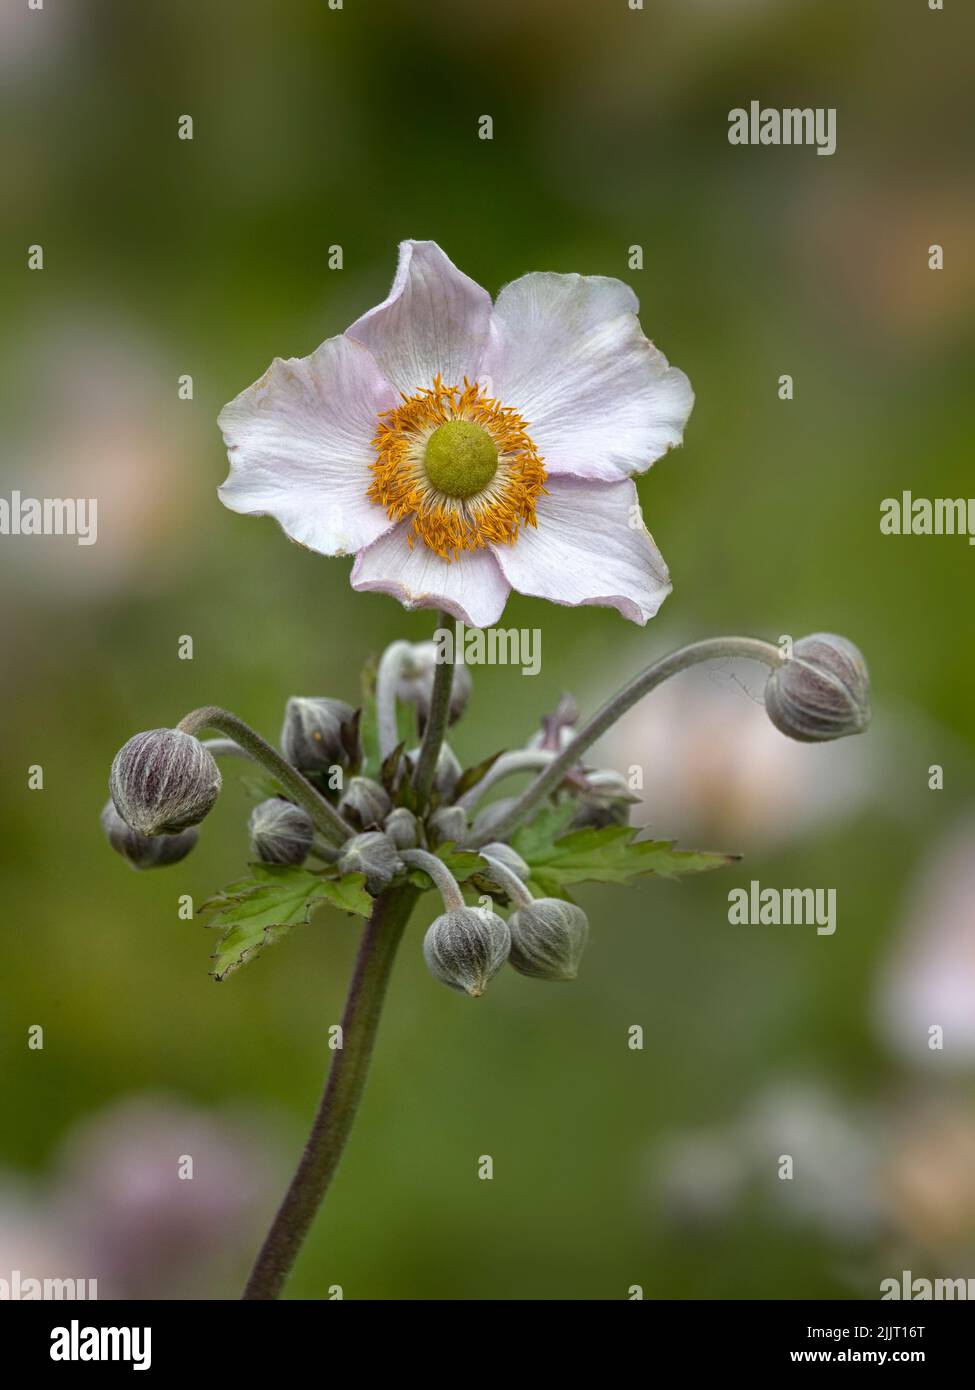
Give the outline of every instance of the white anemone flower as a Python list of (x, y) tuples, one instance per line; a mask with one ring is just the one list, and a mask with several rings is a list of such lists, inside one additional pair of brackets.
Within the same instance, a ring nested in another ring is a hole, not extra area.
[(643, 522), (632, 477), (679, 443), (694, 400), (690, 384), (642, 334), (634, 291), (617, 279), (553, 273), (530, 273), (504, 287), (495, 303), (431, 241), (405, 241), (389, 297), (306, 358), (275, 360), (264, 376), (223, 409), (220, 420), (232, 469), (218, 495), (234, 512), (273, 516), (292, 540), (325, 555), (355, 554), (352, 588), (391, 594), (409, 608), (439, 608), (478, 628), (497, 622), (511, 590), (569, 605), (608, 605), (640, 625), (653, 616), (670, 589), (667, 568)]

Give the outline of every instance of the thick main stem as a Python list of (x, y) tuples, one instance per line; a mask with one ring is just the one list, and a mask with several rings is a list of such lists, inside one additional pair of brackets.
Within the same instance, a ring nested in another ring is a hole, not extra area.
[(394, 888), (376, 900), (370, 920), (364, 930), (342, 1018), (342, 1047), (335, 1052), (328, 1079), (300, 1162), (256, 1260), (242, 1298), (246, 1300), (274, 1300), (280, 1294), (339, 1163), (361, 1099), (378, 1028), (381, 1010), (398, 946), (419, 891), (409, 885)]
[(779, 647), (759, 639), (740, 637), (725, 637), (704, 640), (681, 648), (650, 665), (607, 701), (562, 751), (522, 793), (504, 816), (487, 830), (471, 838), (470, 845), (475, 848), (488, 841), (505, 841), (544, 799), (557, 788), (567, 773), (579, 760), (584, 752), (639, 700), (664, 681), (682, 670), (701, 662), (720, 658), (735, 657), (757, 660), (773, 668), (782, 665), (786, 659)]
[(355, 833), (330, 803), (290, 764), (271, 745), (239, 718), (221, 707), (211, 706), (196, 709), (185, 716), (176, 727), (182, 732), (195, 735), (209, 727), (229, 736), (245, 754), (266, 767), (278, 780), (288, 795), (310, 815), (317, 829), (331, 842), (341, 845)]
[(439, 755), (448, 723), (455, 656), (456, 623), (451, 614), (441, 610), (438, 616), (438, 630), (448, 629), (452, 637), (445, 660), (436, 665), (431, 696), (431, 700), (422, 743), (413, 778), (413, 786), (417, 799), (417, 809), (421, 813), (426, 809), (436, 770)]

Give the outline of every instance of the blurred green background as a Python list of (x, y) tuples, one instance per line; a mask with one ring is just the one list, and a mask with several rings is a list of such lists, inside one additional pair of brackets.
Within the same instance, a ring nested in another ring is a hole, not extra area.
[[(967, 1133), (972, 1056), (925, 1068), (897, 1053), (875, 1004), (920, 868), (962, 821), (972, 794), (973, 552), (962, 538), (881, 537), (878, 507), (887, 495), (966, 496), (972, 491), (972, 12), (958, 3), (932, 14), (923, 0), (688, 0), (684, 3), (562, 0), (326, 4), (324, 0), (46, 0), (41, 13), (6, 0), (0, 20), (3, 167), (0, 380), (3, 495), (99, 496), (98, 545), (57, 538), (2, 538), (3, 907), (0, 955), (3, 1099), (0, 1274), (35, 1240), (62, 1241), (84, 1182), (65, 1155), (76, 1137), (127, 1098), (160, 1094), (200, 1123), (243, 1112), (270, 1164), (212, 1281), (192, 1285), (186, 1259), (158, 1281), (149, 1235), (113, 1288), (232, 1297), (310, 1121), (354, 953), (356, 927), (328, 912), (221, 986), (207, 978), (208, 935), (175, 915), (181, 892), (199, 901), (240, 874), (248, 800), (234, 773), (191, 858), (159, 874), (135, 875), (106, 846), (97, 823), (112, 754), (136, 730), (175, 723), (190, 707), (221, 702), (274, 739), (289, 694), (358, 695), (358, 669), (395, 637), (425, 638), (432, 618), (348, 587), (349, 560), (325, 560), (286, 542), (273, 523), (227, 513), (214, 492), (227, 471), (215, 415), (276, 356), (304, 355), (387, 294), (401, 237), (432, 238), (489, 291), (531, 269), (620, 276), (638, 291), (643, 329), (690, 377), (698, 397), (684, 443), (639, 482), (644, 511), (675, 584), (659, 618), (641, 631), (607, 609), (570, 610), (512, 596), (503, 624), (542, 628), (541, 675), (483, 667), (453, 745), (464, 763), (523, 742), (566, 688), (589, 710), (642, 663), (681, 640), (736, 630), (771, 637), (829, 629), (856, 640), (870, 661), (878, 719), (841, 786), (846, 750), (745, 751), (763, 713), (726, 672), (700, 701), (649, 700), (613, 757), (623, 768), (678, 740), (697, 770), (672, 770), (679, 810), (654, 799), (643, 814), (656, 830), (748, 852), (742, 866), (697, 880), (581, 892), (593, 938), (576, 985), (548, 988), (507, 971), (476, 1005), (438, 986), (423, 968), (418, 918), (398, 961), (366, 1100), (341, 1170), (288, 1291), (306, 1297), (512, 1298), (730, 1297), (877, 1296), (872, 1263), (920, 1243), (940, 1275), (974, 1245), (943, 1249), (894, 1202), (868, 1237), (778, 1205), (776, 1119), (755, 1183), (725, 1201), (732, 1163), (700, 1178), (680, 1160), (681, 1200), (672, 1200), (657, 1161), (675, 1136), (728, 1132), (770, 1089), (813, 1084), (862, 1117), (876, 1196), (918, 1096), (943, 1104)], [(754, 877), (769, 885), (836, 887), (840, 926), (832, 939), (803, 928), (729, 927), (727, 892)], [(726, 113), (750, 102), (837, 108), (838, 150), (730, 147)], [(714, 733), (714, 689), (743, 717)], [(970, 913), (959, 956), (975, 980), (975, 924)], [(945, 270), (928, 270), (928, 245), (945, 245)], [(931, 763), (945, 765), (945, 791), (927, 789)], [(25, 269), (32, 243), (44, 245), (44, 272)], [(27, 790), (27, 766), (41, 763), (44, 790)], [(481, 114), (494, 116), (494, 141), (476, 138)], [(794, 376), (795, 400), (777, 398), (780, 374)], [(194, 117), (193, 142), (176, 139), (181, 114)], [(494, 1156), (493, 1182), (475, 1176), (483, 1153)], [(194, 660), (176, 659), (182, 634), (194, 637)], [(46, 1045), (28, 1050), (27, 1028), (40, 1023)], [(626, 1047), (632, 1024), (646, 1031), (643, 1051)], [(194, 377), (194, 400), (177, 399), (183, 373)], [(343, 246), (344, 270), (326, 268), (333, 244)]]

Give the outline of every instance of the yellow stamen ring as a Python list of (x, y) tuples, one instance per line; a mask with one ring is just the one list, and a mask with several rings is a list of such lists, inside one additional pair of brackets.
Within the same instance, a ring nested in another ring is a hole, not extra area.
[(447, 561), (491, 543), (513, 544), (522, 525), (536, 526), (536, 500), (544, 491), (546, 472), (522, 417), (465, 379), (463, 387), (444, 385), (439, 375), (431, 386), (380, 415), (377, 434), (372, 441), (378, 455), (371, 466), (373, 478), (366, 495), (385, 508), (391, 520), (411, 519), (407, 539), (411, 548), (417, 538)]

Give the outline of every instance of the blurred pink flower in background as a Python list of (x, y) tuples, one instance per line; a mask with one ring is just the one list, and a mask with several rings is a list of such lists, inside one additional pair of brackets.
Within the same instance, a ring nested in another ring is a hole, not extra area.
[[(4, 420), (0, 437), (0, 491), (19, 490), (23, 497), (97, 498), (97, 540), (80, 548), (73, 536), (8, 537), (4, 546), (6, 562), (34, 585), (73, 602), (136, 585), (151, 588), (170, 582), (181, 550), (192, 545), (195, 524), (193, 455), (201, 425), (192, 403), (177, 398), (179, 369), (166, 363), (162, 347), (131, 321), (77, 307), (54, 321), (35, 324), (35, 337), (21, 345), (7, 383), (17, 404)], [(210, 497), (204, 478), (201, 494)]]
[(0, 1278), (8, 1280), (15, 1269), (24, 1277), (97, 1279), (98, 1298), (148, 1298), (236, 1296), (249, 1256), (279, 1197), (280, 1169), (276, 1151), (254, 1117), (213, 1112), (166, 1096), (134, 1095), (120, 1100), (80, 1122), (67, 1137), (42, 1191), (0, 1193)]
[[(916, 1064), (948, 1070), (975, 1066), (975, 818), (968, 818), (939, 841), (918, 872), (909, 895), (899, 935), (880, 973), (875, 1002), (875, 1015), (881, 1036), (898, 1054)], [(931, 1049), (929, 1031), (934, 1025), (943, 1029), (943, 1050)]]
[(642, 771), (643, 787), (633, 789), (642, 802), (633, 809), (632, 822), (683, 842), (740, 850), (774, 845), (796, 839), (810, 829), (860, 811), (871, 793), (871, 749), (859, 741), (847, 740), (841, 744), (802, 745), (782, 735), (771, 725), (758, 693), (751, 698), (741, 684), (756, 677), (746, 663), (687, 672), (669, 681), (624, 716), (595, 748), (590, 761), (626, 773), (634, 766)]
[[(789, 1226), (814, 1228), (842, 1244), (858, 1244), (874, 1239), (883, 1228), (885, 1218), (880, 1181), (881, 1127), (868, 1109), (847, 1105), (822, 1084), (792, 1081), (760, 1090), (737, 1118), (722, 1126), (669, 1136), (651, 1152), (652, 1186), (668, 1220), (694, 1225), (719, 1223), (754, 1198), (772, 1221), (785, 1221)], [(794, 1177), (785, 1179), (778, 1176), (781, 1156), (792, 1157)]]
[[(210, 1112), (162, 1097), (138, 1096), (124, 1099), (79, 1126), (67, 1140), (56, 1166), (52, 1205), (60, 1228), (99, 1280), (100, 1296), (159, 1297), (171, 1292), (183, 1297), (195, 1290), (210, 1295), (222, 1269), (239, 1274), (238, 1259), (250, 1251), (263, 1223), (272, 1215), (278, 1175), (268, 1147), (254, 1123)], [(192, 1178), (179, 1176), (187, 1158), (192, 1161)]]
[[(936, 1099), (910, 1091), (878, 1102), (848, 1101), (825, 1082), (787, 1080), (759, 1090), (735, 1117), (723, 1125), (671, 1134), (654, 1143), (649, 1151), (650, 1201), (665, 1221), (677, 1227), (708, 1231), (742, 1215), (757, 1216), (768, 1226), (810, 1230), (835, 1245), (875, 1262), (939, 1260), (938, 1276), (973, 1276), (975, 1255), (975, 1118), (965, 1095), (945, 1095)], [(872, 1278), (872, 1267), (858, 1266), (845, 1274), (859, 1284)], [(779, 1177), (780, 1158), (788, 1154), (793, 1161), (792, 1178)]]

